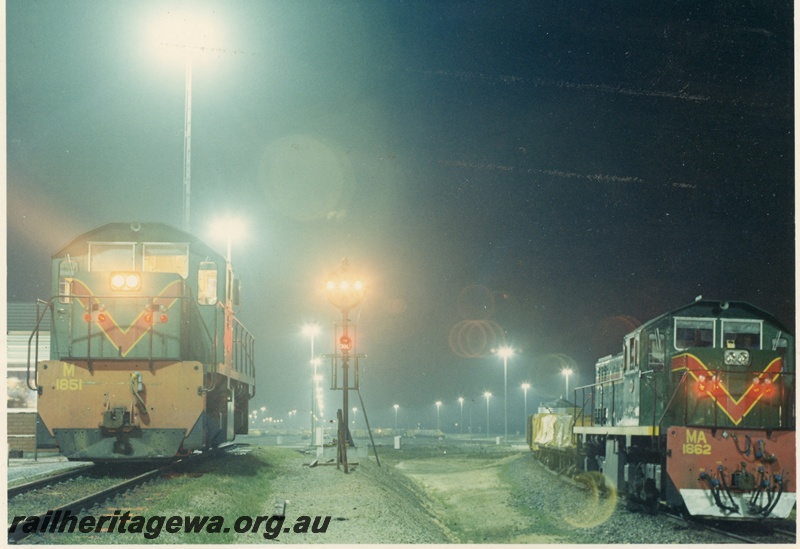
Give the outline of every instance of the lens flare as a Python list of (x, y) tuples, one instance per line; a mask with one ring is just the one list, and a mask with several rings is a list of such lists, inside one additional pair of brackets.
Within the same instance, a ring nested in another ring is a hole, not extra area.
[(616, 489), (605, 482), (605, 477), (599, 472), (593, 471), (580, 474), (574, 479), (585, 488), (584, 497), (568, 498), (562, 498), (559, 502), (559, 508), (560, 514), (566, 523), (576, 528), (589, 529), (607, 522), (615, 510), (618, 499)]

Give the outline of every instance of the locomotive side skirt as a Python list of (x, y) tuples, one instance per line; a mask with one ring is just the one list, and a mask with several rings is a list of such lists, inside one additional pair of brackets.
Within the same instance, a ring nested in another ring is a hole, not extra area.
[(669, 427), (667, 437), (667, 474), (691, 515), (732, 518), (788, 517), (796, 501), (795, 481), (788, 473), (794, 470), (795, 431), (732, 430), (684, 427)]

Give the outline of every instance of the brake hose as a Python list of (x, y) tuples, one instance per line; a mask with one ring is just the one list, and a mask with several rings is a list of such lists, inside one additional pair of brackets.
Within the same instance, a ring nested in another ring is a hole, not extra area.
[(735, 509), (728, 506), (723, 503), (719, 495), (719, 481), (716, 479), (712, 479), (707, 473), (703, 472), (698, 479), (702, 480), (706, 480), (709, 486), (712, 495), (714, 499), (716, 504), (720, 509), (738, 512), (738, 508)]
[(727, 496), (731, 502), (733, 506), (734, 511), (739, 513), (739, 508), (735, 501), (725, 480), (723, 467), (721, 464), (718, 468), (719, 473), (723, 489), (724, 489)]
[(783, 476), (775, 474), (774, 479), (778, 486), (778, 492), (774, 501), (763, 513), (765, 517), (770, 515), (777, 505), (781, 497), (783, 489)]
[(131, 392), (135, 398), (140, 409), (143, 415), (149, 415), (146, 406), (143, 400), (138, 393), (137, 388), (137, 383), (139, 379), (138, 372), (131, 374), (130, 383)]
[(737, 450), (742, 454), (746, 456), (750, 456), (751, 440), (749, 435), (745, 435), (746, 447), (744, 451), (739, 448), (737, 435), (733, 432), (732, 436)]

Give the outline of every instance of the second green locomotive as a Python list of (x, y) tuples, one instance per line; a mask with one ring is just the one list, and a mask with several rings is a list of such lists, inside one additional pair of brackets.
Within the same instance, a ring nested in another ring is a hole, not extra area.
[(747, 303), (700, 300), (652, 319), (624, 337), (622, 353), (600, 359), (596, 364), (595, 383), (575, 390), (576, 406), (572, 420), (572, 441), (567, 452), (574, 456), (574, 467), (582, 471), (601, 471), (610, 485), (651, 510), (661, 503), (684, 510), (692, 516), (742, 519), (788, 516), (796, 502), (795, 469), (795, 383), (794, 338), (775, 317)]

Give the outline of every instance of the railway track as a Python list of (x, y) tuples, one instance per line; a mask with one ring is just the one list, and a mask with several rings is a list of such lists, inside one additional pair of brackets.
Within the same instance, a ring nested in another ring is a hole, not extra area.
[[(50, 506), (46, 511), (27, 516), (37, 516), (38, 528), (26, 528), (21, 524), (10, 524), (8, 531), (8, 543), (16, 543), (33, 534), (55, 531), (55, 518), (68, 514), (77, 515), (83, 511), (97, 504), (112, 499), (118, 495), (158, 477), (164, 472), (174, 467), (178, 462), (157, 468), (89, 494), (76, 500), (57, 506)], [(52, 518), (53, 523), (49, 524)]]
[(665, 512), (661, 515), (671, 521), (696, 529), (702, 529), (736, 542), (750, 544), (796, 544), (796, 525), (788, 520), (770, 520), (746, 522), (736, 521), (727, 522), (694, 520), (688, 520), (681, 516)]
[(95, 466), (73, 469), (48, 476), (13, 486), (7, 489), (7, 497), (9, 500), (15, 497), (38, 489), (74, 479), (91, 472)]
[[(56, 505), (46, 505), (46, 510), (24, 513), (25, 520), (12, 521), (8, 529), (8, 544), (17, 543), (33, 534), (51, 533), (56, 531), (56, 522), (68, 513), (74, 516), (99, 504), (113, 499), (119, 495), (162, 476), (175, 469), (195, 466), (202, 460), (211, 458), (223, 453), (240, 453), (247, 450), (240, 444), (231, 444), (200, 454), (196, 454), (150, 469), (118, 482), (95, 489), (88, 494), (69, 502)], [(44, 487), (56, 485), (81, 476), (86, 470), (82, 469), (49, 477), (14, 487), (14, 495), (9, 491), (9, 500), (19, 495), (23, 495)], [(33, 521), (27, 521), (31, 517), (38, 517)], [(10, 501), (8, 507), (13, 508)], [(31, 526), (34, 522), (39, 526)]]

